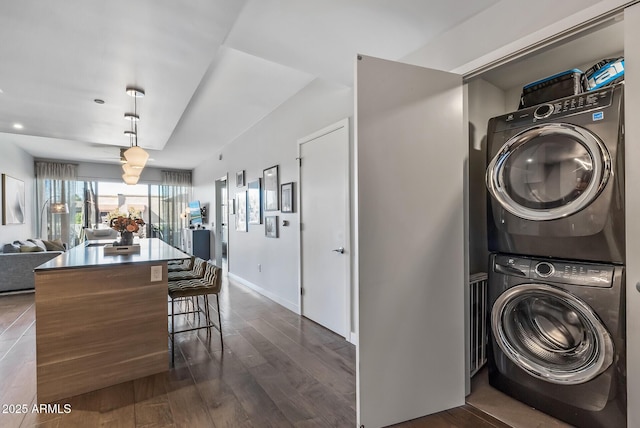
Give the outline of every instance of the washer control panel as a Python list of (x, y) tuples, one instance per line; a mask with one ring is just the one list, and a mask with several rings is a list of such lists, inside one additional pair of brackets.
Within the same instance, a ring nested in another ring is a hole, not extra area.
[(548, 282), (556, 282), (561, 283), (597, 287), (611, 287), (615, 267), (611, 265), (606, 265), (591, 263), (569, 261), (553, 259), (536, 259), (527, 257), (503, 255), (496, 255), (493, 268), (494, 272), (518, 277), (541, 280)]
[(597, 121), (605, 118), (604, 110), (612, 105), (614, 95), (616, 91), (622, 91), (622, 86), (620, 84), (594, 91), (562, 98), (542, 104), (534, 106), (496, 117), (492, 120), (496, 122), (494, 132), (499, 132), (515, 128), (518, 128), (534, 124), (540, 121), (552, 120), (556, 121), (561, 117), (566, 117), (581, 114), (589, 114), (589, 121)]

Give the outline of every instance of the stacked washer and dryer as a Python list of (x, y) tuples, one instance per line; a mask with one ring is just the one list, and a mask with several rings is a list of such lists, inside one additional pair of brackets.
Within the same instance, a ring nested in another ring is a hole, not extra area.
[(488, 350), (489, 381), (492, 386), (546, 413), (579, 427), (617, 428), (626, 426), (625, 238), (623, 82), (608, 87), (520, 110), (490, 119), (487, 133), (488, 149), (487, 187), (489, 191), (488, 215), (489, 263), (489, 310), (490, 338)]

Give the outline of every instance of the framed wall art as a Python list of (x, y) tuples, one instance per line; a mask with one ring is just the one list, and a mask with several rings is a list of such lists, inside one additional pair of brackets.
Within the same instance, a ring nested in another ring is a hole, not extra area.
[(279, 188), (278, 165), (268, 168), (263, 171), (264, 195), (264, 211), (277, 211), (279, 208)]
[(245, 171), (244, 170), (236, 172), (236, 187), (243, 187), (245, 184)]
[(294, 182), (290, 182), (281, 185), (281, 213), (294, 213)]
[(278, 216), (265, 216), (265, 236), (271, 238), (278, 238)]
[(25, 205), (25, 187), (23, 181), (12, 177), (6, 174), (2, 174), (2, 225), (19, 224), (25, 224), (25, 218), (26, 208)]
[(236, 194), (236, 231), (247, 232), (247, 191), (243, 191)]
[(262, 204), (261, 179), (259, 178), (255, 180), (248, 183), (248, 224), (262, 224)]

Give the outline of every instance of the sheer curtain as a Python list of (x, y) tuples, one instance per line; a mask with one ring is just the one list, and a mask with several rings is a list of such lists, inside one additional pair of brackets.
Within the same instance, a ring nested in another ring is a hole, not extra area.
[[(39, 237), (43, 239), (53, 240), (60, 239), (72, 246), (77, 244), (81, 229), (81, 224), (77, 224), (82, 215), (82, 184), (77, 181), (77, 164), (35, 161), (37, 207), (39, 211), (37, 215)], [(49, 209), (52, 203), (66, 203), (69, 209), (69, 213), (57, 214), (52, 214)]]
[(192, 176), (191, 171), (177, 171), (162, 171), (162, 184), (159, 188), (159, 227), (163, 237), (164, 241), (176, 247), (181, 247), (181, 242), (182, 236), (181, 229), (187, 226), (185, 214), (192, 191)]

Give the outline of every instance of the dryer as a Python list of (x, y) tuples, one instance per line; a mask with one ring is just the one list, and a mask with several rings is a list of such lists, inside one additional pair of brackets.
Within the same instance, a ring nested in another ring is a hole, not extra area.
[(490, 334), (488, 353), (489, 384), (505, 393), (544, 412), (578, 427), (599, 428), (626, 427), (626, 368), (624, 282), (624, 266), (518, 256), (492, 253), (488, 283)]
[(625, 259), (623, 83), (603, 89), (561, 99), (493, 118), (489, 121), (487, 134), (488, 162), (486, 181), (488, 192), (488, 229), (489, 251), (623, 264)]

